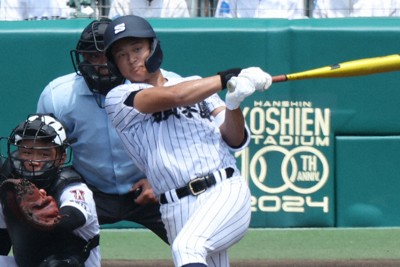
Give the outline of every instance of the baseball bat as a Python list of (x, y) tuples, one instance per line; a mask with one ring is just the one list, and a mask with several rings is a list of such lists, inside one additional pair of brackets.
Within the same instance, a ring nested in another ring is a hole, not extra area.
[[(367, 75), (400, 70), (400, 54), (395, 54), (379, 57), (367, 58), (344, 62), (327, 66), (295, 73), (278, 75), (271, 78), (273, 83), (297, 80), (320, 78), (335, 78), (357, 76)], [(228, 82), (227, 86), (229, 91), (234, 91), (235, 84)]]

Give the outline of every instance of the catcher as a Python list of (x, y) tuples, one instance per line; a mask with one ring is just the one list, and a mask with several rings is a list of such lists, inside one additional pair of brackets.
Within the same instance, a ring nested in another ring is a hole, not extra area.
[(1, 170), (0, 198), (2, 206), (0, 210), (0, 252), (3, 256), (8, 254), (12, 245), (14, 260), (19, 267), (81, 267), (86, 266), (97, 267), (101, 266), (101, 261), (99, 245), (99, 235), (100, 229), (92, 193), (82, 181), (80, 176), (72, 167), (67, 166), (71, 157), (71, 153), (65, 130), (61, 123), (49, 114), (35, 114), (30, 116), (13, 130), (7, 141), (7, 156)]

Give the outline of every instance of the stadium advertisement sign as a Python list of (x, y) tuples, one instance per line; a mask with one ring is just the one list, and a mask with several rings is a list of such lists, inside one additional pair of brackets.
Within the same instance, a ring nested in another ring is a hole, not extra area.
[(334, 148), (334, 136), (331, 129), (332, 110), (325, 101), (295, 100), (283, 99), (273, 100), (253, 100), (243, 103), (242, 107), (251, 135), (251, 142), (248, 148), (236, 153), (242, 172), (248, 181), (252, 192), (252, 218), (251, 227), (311, 227), (334, 226), (333, 162)]

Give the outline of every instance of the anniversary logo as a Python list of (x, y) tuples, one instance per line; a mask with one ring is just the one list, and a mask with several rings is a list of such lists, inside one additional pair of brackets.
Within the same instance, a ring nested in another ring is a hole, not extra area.
[(309, 210), (313, 213), (328, 214), (331, 199), (328, 189), (324, 191), (330, 176), (330, 166), (327, 154), (332, 156), (331, 115), (331, 108), (321, 107), (309, 101), (253, 101), (253, 107), (243, 107), (244, 114), (252, 135), (252, 141), (249, 147), (236, 155), (241, 163), (242, 171), (253, 185), (259, 190), (253, 190), (252, 205), (253, 212), (260, 213), (294, 213), (305, 215)]

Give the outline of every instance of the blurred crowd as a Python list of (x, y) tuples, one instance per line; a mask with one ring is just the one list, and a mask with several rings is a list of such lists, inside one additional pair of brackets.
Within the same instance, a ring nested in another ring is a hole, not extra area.
[(148, 18), (153, 17), (173, 18), (184, 17), (207, 17), (230, 18), (285, 18), (289, 19), (314, 18), (357, 17), (383, 17), (400, 15), (400, 0), (96, 0), (0, 0), (0, 20), (33, 20), (56, 19), (68, 19), (86, 17), (92, 18), (107, 17), (112, 19), (118, 16), (132, 14)]

